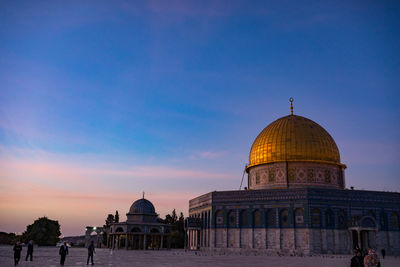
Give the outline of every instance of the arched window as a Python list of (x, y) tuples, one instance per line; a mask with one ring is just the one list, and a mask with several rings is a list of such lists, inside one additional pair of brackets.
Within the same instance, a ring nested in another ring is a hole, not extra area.
[(296, 208), (294, 214), (295, 212), (295, 225), (298, 226), (303, 226), (304, 224), (304, 210), (301, 208)]
[(340, 229), (345, 229), (347, 227), (346, 216), (344, 211), (342, 210), (341, 209), (338, 213), (338, 224)]
[(247, 210), (244, 210), (240, 212), (240, 227), (243, 228), (247, 228), (248, 226), (248, 214)]
[(266, 216), (266, 221), (267, 227), (275, 227), (275, 214), (274, 210), (271, 209), (267, 211)]
[(136, 227), (134, 227), (131, 231), (131, 232), (135, 232), (138, 233), (142, 232), (140, 228)]
[(289, 225), (289, 218), (288, 214), (289, 214), (287, 209), (283, 209), (280, 213), (280, 226), (283, 227), (288, 227)]
[(231, 229), (232, 228), (236, 227), (236, 211), (233, 211), (233, 210), (229, 212), (227, 218), (228, 216), (227, 220), (228, 218), (228, 225)]
[(332, 211), (333, 210), (328, 209), (326, 212), (326, 227), (329, 228), (334, 228), (334, 215)]
[(321, 227), (321, 213), (319, 209), (315, 208), (313, 210), (312, 208), (311, 215), (311, 223), (312, 227), (316, 227), (317, 228)]
[(116, 232), (124, 232), (123, 228), (122, 227), (118, 227), (115, 231)]
[(223, 211), (221, 210), (217, 210), (215, 213), (215, 224), (216, 226), (220, 226), (223, 225)]
[(398, 229), (399, 227), (399, 221), (398, 214), (395, 212), (394, 211), (391, 215), (391, 227), (394, 229)]
[(387, 217), (385, 213), (385, 212), (382, 211), (380, 215), (380, 224), (382, 229), (387, 229)]
[(253, 227), (261, 227), (261, 214), (260, 209), (259, 211), (258, 209), (254, 211), (253, 214)]

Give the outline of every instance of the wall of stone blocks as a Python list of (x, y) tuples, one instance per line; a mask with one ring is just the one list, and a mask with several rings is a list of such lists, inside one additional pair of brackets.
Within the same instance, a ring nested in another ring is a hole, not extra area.
[[(291, 253), (293, 252), (307, 254), (348, 254), (352, 253), (352, 244), (351, 233), (349, 230), (327, 229), (310, 229), (306, 228), (302, 229), (290, 228), (283, 229), (279, 228), (268, 229), (258, 228), (253, 229), (249, 228), (244, 229), (236, 228), (229, 229), (225, 228), (209, 229), (210, 236), (210, 244), (209, 248), (252, 249), (271, 251), (277, 251), (285, 253)], [(378, 249), (385, 248), (388, 255), (400, 255), (400, 232), (381, 231), (376, 234), (376, 238), (374, 232), (370, 232), (370, 244)]]

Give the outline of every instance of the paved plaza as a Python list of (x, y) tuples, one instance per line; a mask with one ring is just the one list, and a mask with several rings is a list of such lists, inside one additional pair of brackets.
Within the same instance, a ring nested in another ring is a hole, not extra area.
[[(199, 252), (176, 250), (148, 251), (112, 251), (108, 249), (97, 249), (95, 256), (95, 266), (190, 266), (239, 266), (243, 267), (250, 266), (265, 266), (284, 267), (288, 266), (305, 267), (321, 266), (330, 267), (349, 266), (351, 255), (321, 255), (311, 257), (271, 256), (247, 252), (237, 253)], [(26, 254), (26, 247), (22, 253), (22, 260), (18, 266), (35, 267), (59, 266), (58, 248), (52, 247), (35, 247), (33, 262), (26, 262), (24, 258)], [(86, 266), (86, 261), (87, 253), (85, 248), (71, 248), (67, 257), (65, 266)], [(0, 266), (13, 266), (13, 254), (11, 246), (0, 246)], [(387, 257), (382, 262), (382, 267), (396, 267), (400, 266), (400, 257)]]

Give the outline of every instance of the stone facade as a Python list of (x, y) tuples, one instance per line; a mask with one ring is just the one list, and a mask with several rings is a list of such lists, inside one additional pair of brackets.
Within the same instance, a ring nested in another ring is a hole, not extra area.
[(400, 193), (391, 193), (372, 191), (349, 190), (322, 188), (290, 188), (270, 190), (249, 190), (212, 192), (190, 200), (189, 205), (189, 218), (197, 218), (199, 222), (198, 227), (193, 227), (187, 231), (187, 249), (227, 249), (231, 250), (244, 249), (252, 249), (274, 252), (311, 254), (316, 253), (339, 254), (352, 253), (353, 248), (357, 246), (362, 248), (373, 247), (380, 249), (385, 248), (389, 255), (400, 255), (400, 228), (399, 224), (400, 204)]

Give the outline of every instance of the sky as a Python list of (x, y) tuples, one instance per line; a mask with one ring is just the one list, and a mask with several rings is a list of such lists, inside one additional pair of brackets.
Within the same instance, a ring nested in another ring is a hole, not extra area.
[(145, 195), (155, 206), (156, 211), (162, 218), (174, 209), (187, 215), (189, 199), (216, 190), (238, 190), (253, 140), (269, 123), (290, 113), (289, 97), (294, 97), (294, 113), (309, 118), (324, 127), (334, 138), (340, 150), (342, 163), (346, 164), (346, 186), (367, 190), (400, 191), (400, 48), (400, 6), (399, 1), (170, 1), (0, 1), (0, 231), (20, 233), (38, 217), (44, 216), (60, 221), (63, 236), (83, 234), (86, 225), (102, 226), (108, 214), (118, 210), (122, 221), (133, 202)]

